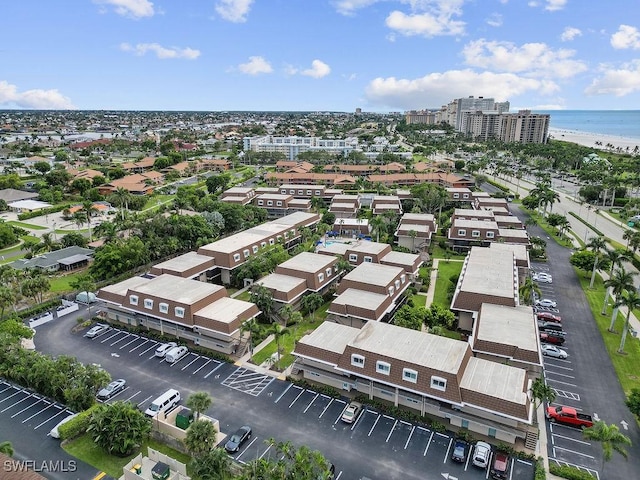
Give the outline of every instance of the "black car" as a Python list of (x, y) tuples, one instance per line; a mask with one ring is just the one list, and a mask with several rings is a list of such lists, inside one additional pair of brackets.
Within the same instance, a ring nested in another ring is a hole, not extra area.
[(466, 456), (469, 449), (468, 443), (460, 439), (456, 439), (454, 445), (453, 450), (451, 455), (451, 459), (456, 462), (463, 463), (466, 461)]
[(237, 452), (245, 441), (251, 438), (252, 431), (250, 427), (245, 425), (239, 428), (230, 438), (225, 445), (225, 450), (230, 453)]
[(552, 332), (559, 335), (564, 335), (563, 327), (561, 323), (546, 321), (538, 321), (538, 326), (541, 331)]

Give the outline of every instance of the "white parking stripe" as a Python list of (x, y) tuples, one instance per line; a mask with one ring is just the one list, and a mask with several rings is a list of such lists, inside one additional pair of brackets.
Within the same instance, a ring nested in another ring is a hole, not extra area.
[(196, 358), (195, 358), (181, 369), (181, 371), (183, 371), (187, 368), (192, 364), (201, 358), (199, 355), (193, 354), (196, 355)]
[(140, 391), (139, 391), (135, 393), (126, 399), (125, 401), (129, 401), (142, 392)]
[[(551, 370), (547, 370), (546, 373), (548, 374), (552, 374), (567, 378), (574, 379), (575, 379), (575, 376), (570, 375), (552, 371)], [(547, 380), (549, 380), (548, 378)]]
[(71, 412), (65, 409), (61, 409), (61, 411), (44, 421), (35, 427), (34, 426), (34, 430), (38, 429), (39, 428), (43, 425), (47, 423), (53, 419), (66, 412), (67, 413), (71, 414)]
[(25, 391), (25, 389), (19, 389), (21, 390), (17, 390), (16, 392), (2, 400), (0, 400), (0, 403), (2, 403), (7, 400), (20, 393)]
[[(276, 400), (274, 403), (278, 403), (281, 398), (288, 392), (290, 388), (291, 388), (295, 386), (293, 384), (289, 384), (289, 385)], [(301, 388), (296, 386), (295, 388)]]
[(109, 345), (112, 346), (113, 346), (125, 339), (129, 337), (129, 334), (127, 333), (121, 338), (120, 338), (114, 342)]
[(555, 378), (546, 378), (547, 382), (551, 382), (569, 386), (573, 387), (577, 387), (577, 385), (575, 384), (569, 383), (554, 379)]
[(561, 435), (557, 434), (552, 434), (556, 437), (572, 441), (578, 443), (591, 446), (591, 443), (589, 442), (584, 441)]
[(8, 384), (5, 385), (8, 385), (7, 388), (6, 388), (2, 390), (0, 390), (0, 393), (4, 393), (3, 392), (12, 388), (12, 386)]
[(444, 456), (443, 463), (446, 463), (449, 456), (449, 453), (453, 442), (453, 438), (450, 438), (449, 444)]
[(203, 364), (203, 365), (199, 367), (193, 372), (192, 371), (192, 375), (194, 375), (196, 374), (213, 360), (209, 359)]
[(235, 457), (236, 460), (239, 460), (242, 455), (256, 442), (257, 438), (256, 436), (246, 447), (246, 448)]
[(106, 342), (117, 335), (119, 335), (121, 332), (118, 330), (114, 330), (115, 332), (114, 334), (106, 338), (99, 343), (104, 343)]
[(49, 405), (22, 421), (23, 425), (25, 423), (36, 416), (50, 408), (57, 405), (47, 402)]
[(29, 399), (33, 396), (29, 395), (28, 396), (18, 401), (2, 410), (0, 410), (1, 413), (4, 413), (5, 411), (10, 409), (16, 405), (17, 405), (28, 399)]
[(381, 417), (382, 416), (378, 414), (378, 416), (375, 421), (368, 434), (368, 436), (370, 436), (375, 428), (378, 422)]
[[(154, 349), (156, 348), (156, 344), (154, 343), (151, 347), (145, 350), (138, 355), (141, 356), (142, 356), (149, 352), (149, 351)], [(149, 358), (154, 358), (155, 356), (155, 355), (151, 357)]]
[(431, 435), (427, 444), (424, 451), (423, 456), (426, 456), (428, 450), (432, 440), (434, 433), (435, 432), (431, 432)]
[[(44, 398), (43, 396), (43, 398), (39, 398), (37, 402), (31, 404), (26, 407), (18, 412), (12, 415), (11, 418), (14, 418), (25, 411), (41, 402)], [(37, 398), (39, 397), (35, 397), (33, 398)]]
[(303, 413), (306, 413), (311, 406), (317, 398), (318, 398), (319, 394), (315, 394), (317, 395), (315, 396), (304, 410)]
[(272, 446), (273, 445), (269, 444), (265, 451), (257, 458), (262, 459), (271, 448)]
[(398, 420), (395, 420), (394, 424), (385, 441), (385, 443), (388, 443), (389, 440), (398, 422)]
[[(586, 454), (576, 451), (568, 449), (561, 447), (556, 446), (552, 448), (555, 450), (559, 450), (575, 454), (581, 456), (586, 457), (592, 459), (593, 459), (596, 457)], [(555, 452), (554, 455), (555, 457)]]
[(222, 361), (219, 365), (218, 365), (207, 374), (203, 377), (206, 379), (223, 365)]
[(144, 342), (130, 350), (129, 351), (130, 353), (136, 350), (147, 343), (151, 341), (152, 340), (146, 339)]
[(404, 449), (407, 449), (409, 443), (412, 437), (416, 427), (414, 426), (413, 426), (407, 440), (405, 444)]
[(148, 396), (148, 397), (142, 400), (138, 403), (137, 402), (137, 406), (139, 406), (152, 398), (152, 396)]
[(291, 408), (293, 405), (305, 391), (308, 391), (304, 389), (302, 389), (298, 395), (296, 397), (290, 404), (288, 408)]
[(126, 347), (132, 343), (138, 340), (140, 336), (134, 335), (134, 338), (130, 341), (118, 348), (121, 349), (122, 349)]
[(318, 418), (321, 419), (324, 414), (332, 403), (333, 403), (334, 399), (331, 399), (327, 405), (324, 408), (320, 414)]

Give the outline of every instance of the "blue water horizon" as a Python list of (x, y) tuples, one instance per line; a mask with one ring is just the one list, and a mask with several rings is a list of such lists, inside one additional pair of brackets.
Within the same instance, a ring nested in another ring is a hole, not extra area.
[(550, 115), (550, 129), (567, 130), (612, 136), (623, 137), (640, 140), (640, 110), (535, 110), (534, 113), (542, 113)]

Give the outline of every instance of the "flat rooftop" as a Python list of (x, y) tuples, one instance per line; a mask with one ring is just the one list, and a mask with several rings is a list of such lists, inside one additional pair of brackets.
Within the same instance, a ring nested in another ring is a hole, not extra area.
[(321, 349), (330, 351), (337, 354), (342, 354), (347, 346), (359, 333), (359, 329), (331, 322), (324, 322), (311, 333), (306, 335), (300, 339), (299, 343), (301, 343)]
[(152, 279), (140, 276), (135, 276), (112, 285), (106, 286), (101, 288), (98, 293), (98, 298), (101, 292), (109, 293), (120, 296), (125, 296), (127, 292), (130, 288), (134, 289), (139, 286), (149, 282)]
[(451, 228), (465, 228), (472, 229), (470, 228), (481, 229), (498, 229), (497, 223), (492, 220), (469, 220), (465, 219), (455, 218)]
[(532, 306), (519, 306), (515, 307), (483, 303), (478, 318), (477, 339), (500, 344), (515, 346), (522, 350), (539, 352), (537, 324), (534, 319)]
[(130, 288), (130, 290), (137, 293), (150, 295), (183, 304), (190, 305), (221, 290), (226, 290), (224, 287), (195, 280), (182, 278), (167, 274), (163, 274), (150, 280), (146, 283)]
[[(344, 305), (351, 307), (362, 308), (368, 310), (375, 310), (387, 301), (387, 295), (380, 294), (357, 289), (349, 288), (339, 295), (333, 300), (332, 305)], [(331, 311), (331, 307), (329, 307), (329, 311)]]
[[(475, 357), (470, 357), (466, 367), (459, 387), (496, 398), (521, 405), (526, 405), (527, 401), (527, 395), (525, 391), (526, 370)], [(500, 382), (495, 380), (500, 378)]]
[(516, 238), (527, 239), (529, 238), (528, 233), (525, 229), (514, 229), (498, 228), (499, 236), (507, 238)]
[(417, 221), (427, 221), (432, 222), (436, 220), (433, 214), (426, 214), (410, 213), (406, 213), (402, 215), (401, 220), (402, 223), (406, 222)]
[(390, 248), (389, 244), (384, 243), (380, 243), (366, 240), (362, 240), (355, 244), (351, 244), (349, 250), (360, 253), (379, 254)]
[(260, 244), (260, 242), (289, 230), (291, 226), (267, 222), (258, 226), (249, 229), (200, 247), (199, 251), (207, 251), (224, 253), (229, 254), (252, 245)]
[(217, 322), (230, 324), (236, 320), (245, 312), (255, 307), (253, 303), (227, 297), (224, 297), (197, 311), (194, 315), (212, 320)]
[(513, 298), (515, 294), (516, 278), (514, 255), (506, 255), (502, 252), (482, 247), (472, 247), (466, 260), (466, 269), (463, 267), (461, 291), (472, 293), (503, 297), (508, 297)]
[(202, 255), (192, 251), (161, 263), (154, 265), (154, 268), (179, 272), (183, 272), (192, 268), (210, 263), (213, 259), (213, 257)]
[(464, 209), (454, 209), (454, 216), (458, 217), (483, 218), (493, 218), (494, 216), (493, 212), (486, 210)]
[(392, 251), (382, 257), (381, 261), (384, 262), (400, 264), (405, 265), (413, 265), (420, 257), (421, 255), (395, 251)]
[(306, 280), (296, 277), (276, 273), (272, 273), (256, 281), (256, 284), (262, 285), (267, 288), (282, 292), (288, 292), (293, 290), (299, 286), (302, 285), (306, 286)]
[(388, 285), (399, 275), (405, 271), (400, 267), (364, 262), (359, 265), (344, 276), (342, 281), (348, 280), (366, 284), (386, 287)]
[(351, 246), (347, 244), (330, 240), (326, 242), (326, 245), (320, 244), (316, 246), (316, 253), (321, 251), (336, 256), (340, 256), (344, 255)]
[(407, 232), (414, 231), (417, 233), (427, 233), (431, 230), (430, 229), (429, 225), (427, 225), (421, 224), (421, 225), (402, 222), (398, 227), (398, 231)]
[(277, 267), (291, 269), (303, 272), (314, 273), (320, 270), (323, 270), (329, 267), (336, 262), (335, 258), (315, 253), (307, 252), (303, 252), (282, 263)]

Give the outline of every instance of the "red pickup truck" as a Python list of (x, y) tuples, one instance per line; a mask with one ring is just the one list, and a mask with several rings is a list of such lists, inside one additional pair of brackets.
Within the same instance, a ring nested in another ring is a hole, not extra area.
[(558, 406), (556, 407), (548, 406), (546, 412), (546, 416), (550, 421), (569, 425), (583, 429), (594, 426), (592, 416), (585, 414), (578, 413), (575, 408), (564, 406)]

